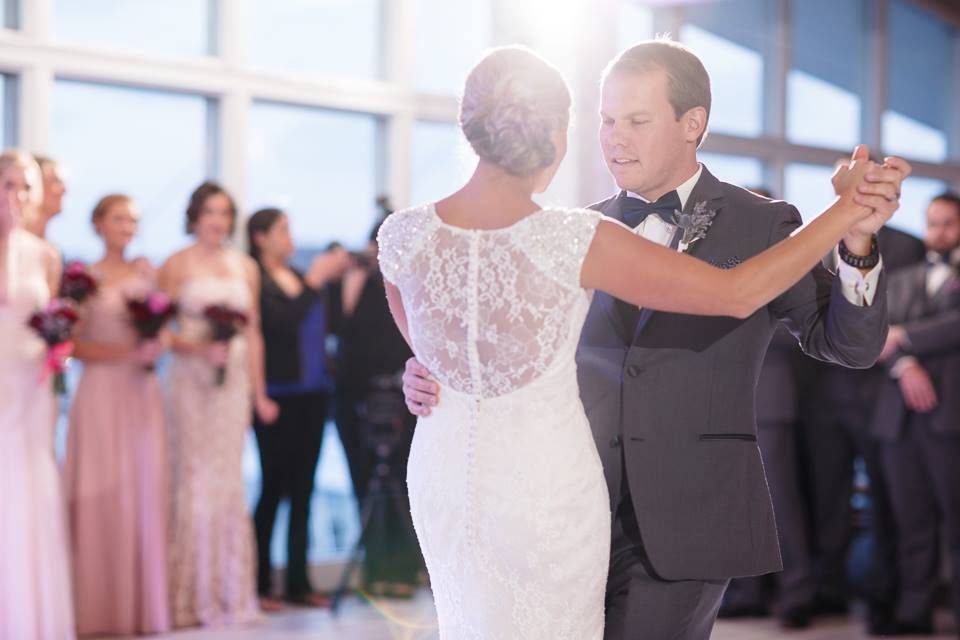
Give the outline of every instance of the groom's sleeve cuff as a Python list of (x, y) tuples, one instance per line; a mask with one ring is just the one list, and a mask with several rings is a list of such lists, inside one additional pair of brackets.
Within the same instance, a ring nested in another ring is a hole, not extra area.
[(871, 306), (875, 297), (883, 264), (882, 257), (876, 266), (865, 275), (858, 269), (843, 262), (837, 255), (838, 273), (841, 283), (841, 289), (845, 299), (855, 306)]

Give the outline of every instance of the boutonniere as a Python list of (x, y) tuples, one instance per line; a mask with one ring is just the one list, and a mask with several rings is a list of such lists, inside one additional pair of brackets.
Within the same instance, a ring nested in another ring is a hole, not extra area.
[(681, 243), (685, 245), (687, 250), (695, 243), (705, 237), (717, 213), (716, 209), (708, 208), (707, 201), (696, 202), (690, 214), (678, 210), (674, 212), (673, 223), (684, 230)]

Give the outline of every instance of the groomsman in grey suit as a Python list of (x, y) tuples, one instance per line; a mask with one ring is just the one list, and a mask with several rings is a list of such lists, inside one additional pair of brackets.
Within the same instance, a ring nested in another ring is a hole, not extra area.
[[(582, 333), (577, 357), (581, 396), (604, 467), (614, 519), (607, 599), (606, 640), (701, 640), (709, 637), (724, 590), (731, 578), (781, 570), (776, 528), (757, 440), (754, 394), (762, 358), (778, 321), (783, 321), (808, 353), (848, 366), (869, 367), (881, 351), (887, 325), (884, 276), (873, 236), (898, 206), (899, 185), (910, 169), (904, 161), (893, 158), (871, 174), (874, 214), (849, 233), (839, 248), (845, 261), (839, 278), (819, 267), (782, 296), (747, 319), (697, 317), (639, 309), (599, 292), (595, 296)], [(625, 51), (607, 67), (602, 86), (600, 141), (605, 161), (621, 192), (593, 207), (627, 225), (644, 237), (727, 269), (789, 236), (801, 224), (797, 209), (784, 202), (771, 201), (716, 179), (697, 159), (697, 151), (706, 133), (711, 101), (709, 76), (697, 56), (681, 44), (661, 40), (642, 43)], [(403, 384), (411, 412), (426, 416), (439, 390), (421, 364), (409, 361)]]
[(894, 518), (898, 529), (899, 595), (896, 610), (898, 635), (933, 633), (933, 612), (937, 587), (941, 528), (945, 529), (954, 582), (951, 600), (956, 623), (960, 624), (960, 438), (960, 222), (960, 196), (948, 193), (936, 197), (928, 207), (925, 243), (929, 253), (925, 262), (899, 272), (890, 278), (888, 292), (891, 328), (882, 357), (889, 375), (882, 388), (873, 421), (873, 432), (881, 441), (881, 459), (888, 479)]
[[(880, 388), (887, 374), (880, 365), (864, 370), (855, 370), (824, 363), (815, 363), (807, 402), (802, 403), (803, 432), (810, 467), (808, 471), (812, 507), (814, 564), (817, 594), (813, 613), (832, 614), (847, 612), (849, 599), (856, 592), (867, 599), (867, 628), (870, 635), (886, 635), (891, 627), (897, 580), (896, 535), (886, 480), (882, 471), (879, 442), (871, 435), (871, 421)], [(856, 458), (862, 459), (869, 482), (869, 505), (867, 521), (868, 545), (864, 570), (860, 576), (847, 575), (848, 558), (855, 527), (852, 503)], [(923, 242), (910, 234), (885, 226), (877, 234), (885, 271), (892, 275), (901, 269), (925, 261), (926, 251)], [(829, 264), (835, 264), (834, 256), (830, 256)]]

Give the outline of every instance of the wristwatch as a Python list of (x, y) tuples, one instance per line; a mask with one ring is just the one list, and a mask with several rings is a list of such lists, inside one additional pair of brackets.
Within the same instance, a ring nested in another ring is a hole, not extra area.
[(875, 233), (871, 239), (871, 247), (870, 252), (867, 256), (862, 256), (851, 253), (847, 248), (843, 240), (840, 241), (838, 251), (840, 259), (845, 263), (853, 267), (860, 269), (871, 269), (877, 266), (880, 260), (880, 254), (878, 244), (877, 236)]

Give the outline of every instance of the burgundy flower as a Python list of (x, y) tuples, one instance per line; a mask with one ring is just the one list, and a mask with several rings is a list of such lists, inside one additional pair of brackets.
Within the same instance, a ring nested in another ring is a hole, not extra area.
[(96, 292), (98, 288), (98, 282), (89, 272), (83, 263), (77, 261), (69, 263), (64, 271), (61, 281), (60, 290), (60, 297), (74, 301), (80, 305), (90, 296)]

